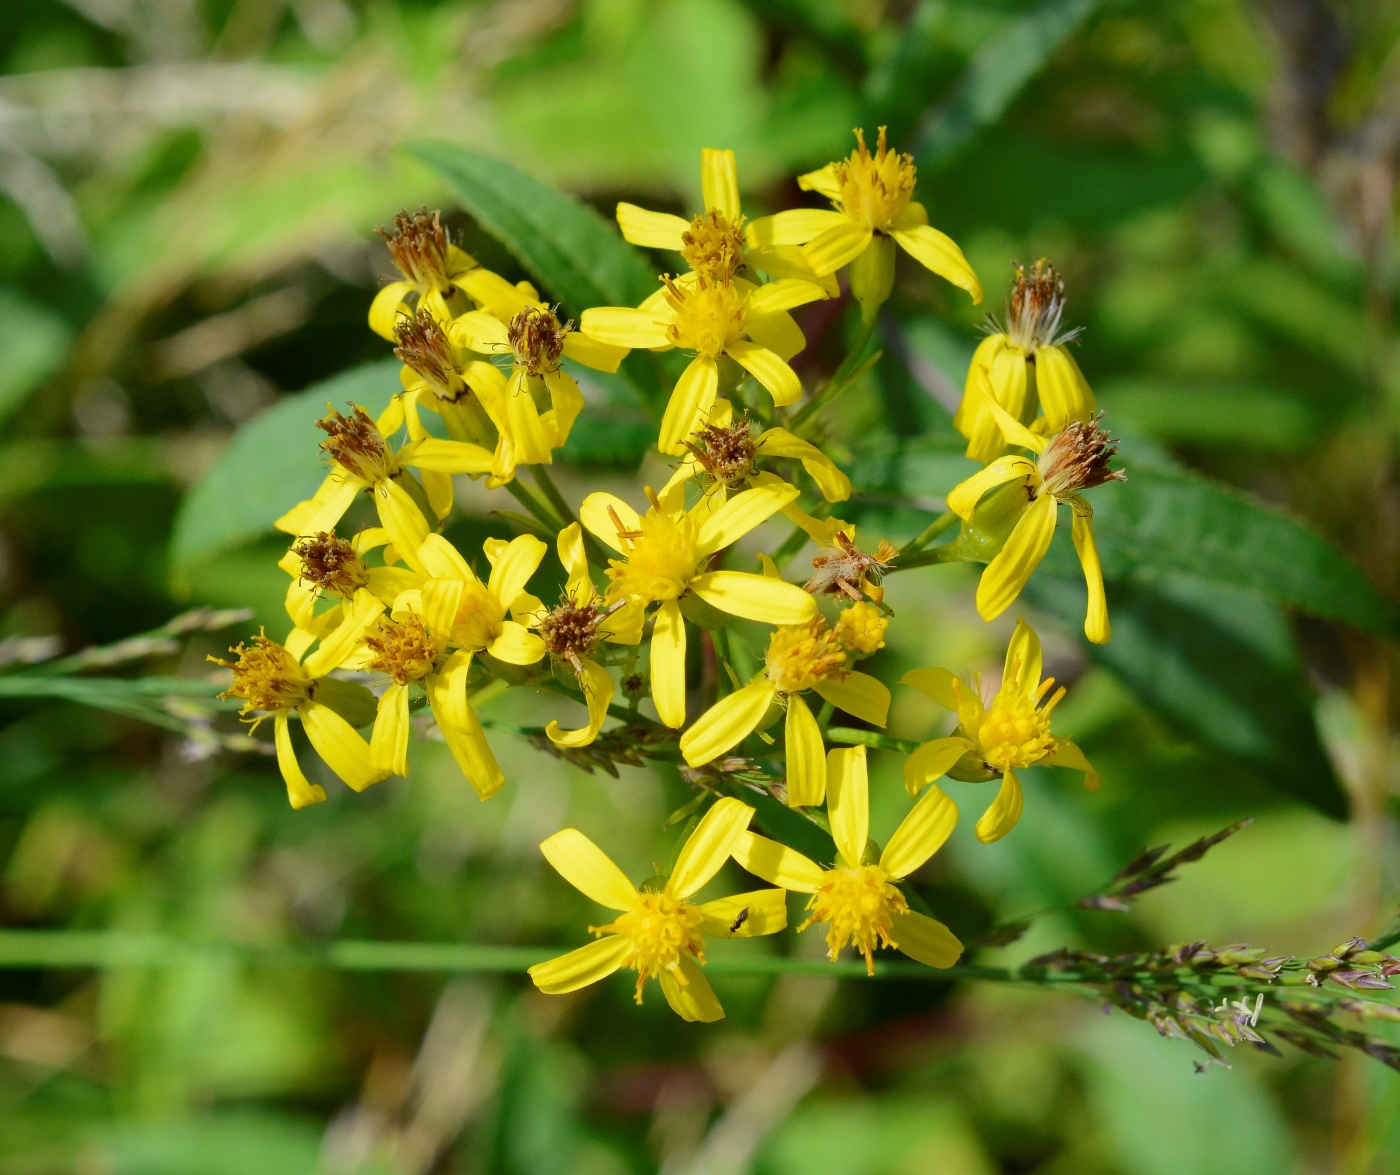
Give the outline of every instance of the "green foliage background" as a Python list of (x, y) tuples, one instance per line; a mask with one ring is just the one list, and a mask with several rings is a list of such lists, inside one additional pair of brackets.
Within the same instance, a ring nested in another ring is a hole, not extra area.
[[(53, 635), (67, 651), (145, 631), (190, 605), (251, 606), (272, 632), (285, 627), (271, 520), (318, 482), (312, 421), (325, 401), (387, 399), (397, 372), (364, 316), (389, 260), (370, 230), (400, 209), (442, 205), (468, 250), (504, 274), (531, 277), (569, 310), (636, 299), (666, 258), (638, 259), (551, 184), (608, 214), (617, 198), (681, 212), (697, 206), (699, 148), (732, 146), (752, 215), (799, 201), (792, 176), (848, 150), (850, 127), (882, 125), (916, 157), (931, 218), (961, 243), (998, 306), (1012, 261), (1048, 256), (1065, 274), (1081, 363), (1118, 433), (1131, 480), (1095, 496), (1115, 639), (1100, 650), (1079, 642), (1084, 590), (1067, 543), (1057, 543), (1025, 603), (1071, 696), (1056, 714), (1104, 773), (1095, 795), (1050, 769), (1030, 773), (1026, 819), (1007, 841), (980, 847), (965, 825), (915, 883), (961, 936), (1052, 906), (1024, 940), (977, 958), (1018, 961), (1065, 943), (1108, 953), (1201, 938), (1305, 955), (1381, 930), (1395, 895), (1393, 639), (1400, 633), (1394, 222), (1400, 10), (1381, 0), (398, 0), (35, 0), (0, 10), (0, 659), (17, 666)], [(730, 1019), (714, 1028), (679, 1023), (658, 998), (636, 1009), (624, 978), (571, 1000), (541, 998), (519, 980), (265, 968), (202, 955), (155, 967), (0, 971), (0, 1173), (482, 1172), (1156, 1175), (1256, 1171), (1388, 1172), (1400, 1155), (1400, 1076), (1367, 1061), (1245, 1055), (1197, 1076), (1191, 1050), (1139, 1023), (1045, 993), (920, 982), (717, 978)], [(638, 877), (668, 848), (661, 822), (689, 793), (667, 768), (588, 775), (500, 731), (493, 736), (510, 784), (481, 805), (437, 742), (414, 746), (413, 776), (293, 814), (270, 760), (252, 753), (191, 760), (166, 731), (59, 699), (0, 699), (0, 923), (153, 933), (275, 946), (341, 938), (576, 946), (592, 912), (540, 860), (537, 842), (567, 823), (587, 831)], [(861, 534), (907, 541), (970, 468), (949, 416), (981, 318), (957, 292), (909, 266), (880, 326), (885, 358), (829, 415), (833, 447), (855, 477)], [(889, 579), (896, 619), (875, 670), (891, 682), (913, 665), (994, 668), (1015, 615), (987, 627), (972, 613), (970, 569), (940, 565)], [(568, 496), (665, 477), (649, 446), (661, 371), (632, 360), (619, 380), (596, 380), (557, 477)], [(1247, 815), (1257, 823), (1125, 915), (1072, 908), (1145, 843), (1180, 842)], [(467, 488), (450, 533), (464, 544), (509, 531), (503, 496)], [(818, 306), (805, 320), (809, 383), (835, 367), (848, 321)], [(895, 756), (875, 755), (875, 832), (887, 833), (904, 809)], [(905, 739), (944, 733), (928, 705), (898, 689), (890, 732)], [(203, 633), (148, 671), (196, 675), (219, 637)], [(483, 715), (503, 726), (539, 722), (541, 700), (507, 693)], [(966, 815), (987, 797), (952, 784)], [(814, 952), (791, 932), (774, 950)]]

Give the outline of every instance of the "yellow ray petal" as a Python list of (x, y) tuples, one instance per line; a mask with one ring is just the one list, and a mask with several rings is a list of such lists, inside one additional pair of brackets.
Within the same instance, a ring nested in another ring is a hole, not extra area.
[(389, 533), (394, 546), (404, 558), (412, 560), (430, 532), (429, 522), (408, 492), (391, 479), (377, 482), (374, 488), (374, 498), (380, 522)]
[(832, 834), (838, 850), (848, 865), (854, 867), (860, 865), (868, 839), (869, 817), (868, 778), (865, 746), (833, 749), (828, 755), (827, 774), (827, 805)]
[(729, 498), (705, 520), (697, 535), (697, 553), (703, 558), (737, 541), (798, 497), (798, 489), (786, 483), (774, 479), (756, 487), (741, 492)]
[(958, 709), (958, 700), (953, 690), (954, 673), (944, 668), (935, 667), (908, 671), (901, 678), (901, 684), (909, 685), (944, 707), (955, 713)]
[(788, 310), (826, 297), (825, 291), (813, 281), (797, 279), (782, 279), (759, 286), (745, 301), (745, 312), (758, 315), (770, 314), (780, 310)]
[(557, 721), (551, 720), (546, 729), (546, 735), (556, 745), (568, 747), (580, 747), (589, 745), (595, 740), (607, 715), (607, 710), (614, 694), (614, 683), (606, 668), (591, 660), (584, 660), (579, 677), (579, 686), (584, 695), (588, 713), (587, 726), (570, 731), (564, 731)]
[(549, 393), (556, 435), (551, 441), (551, 448), (558, 448), (566, 443), (574, 423), (585, 406), (584, 398), (574, 378), (563, 370), (545, 372), (542, 378)]
[(756, 220), (748, 226), (748, 238), (756, 248), (766, 248), (777, 246), (804, 246), (825, 232), (850, 223), (842, 213), (827, 209), (791, 209)]
[(948, 737), (933, 740), (920, 746), (906, 759), (903, 769), (903, 776), (906, 788), (911, 797), (917, 797), (928, 784), (941, 777), (968, 751), (974, 749), (974, 744), (966, 739), (958, 737)]
[(987, 566), (979, 582), (976, 599), (977, 609), (983, 619), (990, 620), (1001, 614), (1016, 598), (1048, 550), (1054, 533), (1056, 520), (1056, 502), (1049, 494), (1043, 493), (1025, 510), (1002, 549)]
[(794, 892), (813, 893), (821, 883), (824, 870), (802, 854), (779, 843), (751, 832), (746, 832), (735, 841), (731, 852), (735, 860), (747, 871), (773, 884)]
[(312, 677), (320, 677), (343, 665), (366, 629), (383, 611), (384, 603), (366, 589), (360, 589), (339, 625), (323, 637), (320, 647), (303, 661), (303, 666)]
[[(821, 287), (827, 298), (839, 297), (840, 285), (832, 275), (817, 277), (799, 244), (754, 245), (745, 252), (745, 263), (776, 279), (791, 278), (814, 282)], [(753, 233), (748, 233), (751, 246), (755, 238)]]
[(491, 271), (478, 266), (458, 279), (457, 284), (494, 316), (504, 321), (508, 321), (530, 306), (534, 300), (517, 286)]
[(726, 353), (750, 373), (769, 393), (775, 405), (780, 407), (792, 404), (801, 398), (802, 386), (799, 378), (790, 366), (775, 353), (753, 341), (740, 339), (731, 341), (726, 347)]
[(456, 318), (448, 329), (448, 333), (453, 343), (460, 347), (487, 354), (507, 352), (510, 348), (507, 325), (494, 315), (481, 311), (471, 311)]
[(1066, 347), (1053, 345), (1037, 347), (1036, 380), (1041, 406), (1051, 432), (1057, 432), (1073, 421), (1086, 421), (1094, 414), (1096, 405), (1093, 394), (1072, 355)]
[(616, 372), (621, 362), (629, 352), (628, 348), (605, 343), (576, 331), (571, 331), (566, 335), (563, 345), (564, 356), (591, 369), (611, 373)]
[(784, 736), (786, 759), (787, 802), (790, 807), (816, 807), (824, 802), (826, 795), (826, 759), (824, 742), (820, 728), (810, 709), (800, 695), (794, 693), (788, 700)]
[(543, 541), (533, 535), (521, 535), (509, 542), (501, 552), (492, 568), (487, 587), (508, 610), (517, 596), (521, 593), (547, 553), (547, 546)]
[(943, 923), (913, 911), (893, 914), (892, 920), (896, 947), (909, 957), (934, 968), (948, 968), (955, 964), (963, 952), (962, 944)]
[(826, 230), (804, 247), (804, 255), (815, 272), (820, 276), (830, 274), (854, 261), (871, 245), (873, 236), (871, 230), (843, 218), (841, 222)]
[(448, 579), (433, 578), (424, 583), (420, 595), (422, 618), (431, 633), (445, 635), (450, 633), (455, 623), (460, 604), (465, 581), (456, 578)]
[[(712, 937), (739, 938), (758, 937), (778, 932), (787, 926), (786, 892), (779, 888), (766, 888), (738, 894), (701, 904), (698, 908), (707, 920), (701, 926), (701, 933)], [(736, 929), (731, 929), (742, 913), (743, 919)]]
[(836, 164), (829, 164), (822, 168), (799, 176), (797, 181), (800, 188), (805, 191), (814, 191), (831, 200), (839, 199), (841, 195), (841, 184), (836, 172)]
[(371, 757), (374, 767), (388, 775), (404, 776), (408, 774), (407, 757), (408, 738), (410, 728), (408, 686), (395, 683), (390, 685), (380, 697), (370, 743)]
[(452, 544), (441, 535), (432, 534), (422, 543), (415, 557), (428, 575), (443, 578), (459, 578), (469, 582), (475, 582), (477, 578), (466, 561)]
[(683, 248), (682, 234), (689, 228), (689, 222), (679, 216), (647, 210), (631, 203), (621, 202), (616, 205), (616, 219), (623, 238), (630, 243), (641, 247), (666, 249), (678, 251)]
[(687, 440), (700, 428), (716, 397), (718, 388), (718, 369), (715, 359), (698, 355), (687, 367), (678, 380), (669, 399), (658, 438), (658, 451), (670, 455), (680, 455), (686, 452), (683, 442)]
[(716, 571), (702, 574), (691, 581), (690, 588), (697, 596), (730, 615), (776, 625), (794, 625), (806, 623), (817, 613), (817, 605), (813, 597), (797, 586), (755, 574), (733, 571)]
[(772, 686), (765, 680), (750, 684), (724, 697), (698, 718), (680, 739), (679, 748), (689, 766), (694, 767), (706, 764), (737, 745), (758, 727), (776, 695)]
[(1071, 739), (1057, 738), (1055, 751), (1043, 761), (1048, 765), (1060, 766), (1083, 772), (1085, 776), (1084, 787), (1088, 790), (1097, 790), (1101, 782), (1099, 774), (1093, 767), (1081, 749)]
[(369, 746), (344, 718), (328, 707), (311, 701), (297, 709), (313, 747), (336, 775), (355, 791), (362, 791), (385, 777), (387, 772), (377, 768), (372, 761)]
[(504, 420), (504, 403), (508, 388), (508, 380), (504, 373), (495, 365), (477, 360), (467, 364), (463, 369), (463, 378), (478, 397), (494, 422), (499, 426)]
[(683, 618), (678, 602), (673, 599), (662, 604), (655, 617), (650, 657), (651, 693), (661, 723), (673, 728), (680, 728), (685, 723), (685, 661), (686, 637)]
[(333, 529), (363, 487), (362, 483), (348, 479), (336, 472), (324, 481), (314, 497), (303, 501), (279, 518), (273, 523), (278, 530), (297, 536), (310, 535)]
[(552, 960), (530, 967), (528, 973), (539, 989), (548, 994), (566, 994), (599, 981), (616, 972), (623, 964), (631, 948), (629, 938), (619, 935), (610, 935)]
[(770, 350), (782, 360), (789, 361), (806, 347), (806, 339), (801, 329), (791, 315), (784, 310), (770, 314), (746, 316), (744, 327), (749, 339), (755, 343)]
[(504, 620), (502, 624), (500, 633), (486, 648), (490, 655), (509, 664), (520, 665), (533, 665), (546, 654), (546, 647), (542, 639), (514, 620)]
[(666, 887), (667, 892), (677, 899), (685, 899), (698, 891), (714, 876), (730, 857), (735, 841), (746, 830), (755, 810), (732, 797), (722, 797), (710, 808), (680, 850)]
[(998, 402), (991, 390), (990, 375), (984, 370), (977, 373), (972, 382), (973, 390), (980, 395), (983, 410), (992, 416), (1008, 442), (1038, 454), (1043, 453), (1048, 445), (1048, 438), (1032, 432), (1013, 417)]
[(1032, 694), (1041, 681), (1043, 657), (1041, 644), (1036, 634), (1023, 619), (1018, 619), (1016, 627), (1009, 642), (1004, 663), (1003, 683), (1013, 683), (1023, 693)]
[(919, 869), (947, 840), (957, 823), (958, 810), (954, 802), (937, 785), (931, 785), (902, 821), (885, 846), (879, 864), (894, 878), (904, 878)]
[(856, 671), (847, 671), (815, 683), (813, 688), (824, 700), (831, 703), (839, 709), (873, 725), (883, 728), (886, 724), (891, 697), (888, 687), (873, 676)]
[(459, 649), (449, 657), (440, 673), (428, 676), (424, 682), (434, 717), (453, 757), (481, 799), (486, 800), (504, 785), (504, 776), (485, 737), (479, 721), (466, 696), (467, 678), (471, 661), (471, 652)]
[(730, 222), (737, 220), (741, 211), (740, 197), (737, 180), (737, 169), (734, 151), (727, 149), (702, 148), (701, 169), (702, 193), (706, 210), (716, 209)]
[(945, 234), (927, 225), (893, 230), (890, 234), (901, 247), (928, 269), (968, 292), (974, 304), (980, 304), (983, 299), (983, 288), (976, 274), (955, 242)]
[(558, 556), (566, 572), (568, 593), (578, 604), (586, 603), (597, 594), (589, 572), (581, 525), (575, 521), (559, 533), (557, 541)]
[(785, 429), (776, 426), (765, 431), (757, 439), (757, 448), (763, 456), (799, 459), (808, 474), (816, 483), (827, 501), (836, 502), (848, 499), (852, 488), (851, 480), (817, 447), (797, 437)]
[(491, 472), (493, 456), (492, 452), (474, 443), (434, 438), (428, 438), (415, 444), (405, 459), (407, 463), (422, 470), (447, 474), (462, 474), (477, 475)]
[(1024, 805), (1024, 796), (1020, 782), (1014, 770), (1008, 769), (1005, 773), (998, 794), (976, 825), (975, 832), (980, 843), (992, 843), (1002, 838), (1014, 827), (1021, 817)]
[(645, 605), (635, 597), (629, 597), (601, 624), (598, 631), (602, 639), (611, 643), (634, 645), (640, 643), (645, 617)]
[(1085, 576), (1087, 591), (1087, 606), (1083, 632), (1092, 643), (1105, 644), (1111, 639), (1111, 627), (1107, 609), (1102, 570), (1092, 527), (1092, 513), (1086, 508), (1082, 511), (1075, 509), (1072, 521), (1072, 538)]
[(625, 348), (663, 348), (672, 344), (664, 319), (658, 311), (621, 307), (600, 307), (583, 311), (580, 322), (580, 332), (601, 342)]
[(892, 227), (898, 229), (907, 229), (929, 224), (926, 207), (917, 201), (910, 201), (905, 207), (892, 221)]
[(667, 1002), (675, 1012), (687, 1021), (711, 1023), (724, 1018), (724, 1012), (707, 979), (697, 964), (687, 956), (680, 959), (680, 970), (686, 981), (683, 985), (670, 971), (662, 971), (657, 977)]
[[(1028, 386), (1027, 360), (1025, 351), (1008, 343), (995, 351), (990, 362), (981, 368), (970, 369), (968, 381), (974, 385), (970, 394), (974, 401), (989, 395), (1013, 418), (1019, 421), (1025, 412)], [(998, 418), (984, 406), (976, 413), (976, 426), (968, 432), (969, 442), (966, 455), (975, 460), (991, 461), (1005, 450), (1007, 442)]]
[(615, 863), (589, 838), (575, 828), (565, 828), (540, 844), (541, 852), (557, 872), (575, 888), (598, 904), (614, 910), (623, 911), (631, 909), (639, 899), (638, 891)]
[(963, 520), (970, 520), (980, 499), (990, 490), (1011, 481), (1035, 476), (1035, 465), (1025, 458), (1018, 456), (1004, 456), (993, 461), (990, 465), (961, 482), (947, 495), (948, 509)]
[(325, 801), (327, 797), (323, 788), (308, 781), (297, 762), (288, 724), (288, 716), (285, 710), (277, 713), (274, 718), (274, 739), (278, 764), (287, 787), (289, 802), (294, 810)]
[(614, 494), (594, 491), (585, 498), (580, 509), (580, 521), (596, 537), (620, 553), (627, 552), (627, 545), (619, 538), (617, 522), (620, 522), (623, 530), (630, 533), (640, 531), (640, 518), (635, 509)]
[(515, 459), (518, 464), (552, 464), (552, 450), (555, 440), (540, 413), (530, 388), (534, 379), (518, 368), (511, 378), (506, 399), (507, 426), (515, 449)]
[(954, 427), (965, 436), (971, 439), (986, 410), (981, 402), (981, 396), (975, 386), (979, 369), (984, 373), (990, 369), (997, 354), (1010, 343), (1008, 337), (1004, 332), (995, 332), (983, 338), (975, 350), (970, 362), (962, 398), (953, 418)]
[(406, 281), (394, 281), (380, 289), (371, 303), (368, 318), (369, 326), (375, 333), (392, 342), (395, 340), (395, 327), (407, 310), (403, 302), (414, 289), (412, 284)]

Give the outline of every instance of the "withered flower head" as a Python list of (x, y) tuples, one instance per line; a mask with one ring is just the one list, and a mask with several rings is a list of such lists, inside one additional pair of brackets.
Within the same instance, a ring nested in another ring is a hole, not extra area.
[(291, 549), (302, 561), (301, 580), (307, 581), (320, 590), (347, 599), (352, 598), (357, 590), (366, 586), (369, 581), (369, 569), (350, 541), (339, 538), (333, 530), (300, 537)]
[(683, 442), (698, 463), (712, 479), (728, 488), (741, 483), (753, 473), (756, 454), (756, 442), (746, 413), (726, 426), (707, 424), (693, 434), (694, 440)]
[(468, 390), (458, 365), (457, 351), (442, 326), (434, 316), (420, 309), (411, 316), (401, 316), (395, 327), (396, 356), (422, 378), (438, 398), (455, 402)]
[(1111, 481), (1126, 481), (1126, 474), (1121, 470), (1111, 470), (1109, 464), (1119, 445), (1099, 423), (1104, 413), (1099, 412), (1088, 421), (1073, 421), (1053, 437), (1037, 463), (1046, 491), (1060, 501), (1085, 490)]
[(386, 242), (395, 265), (406, 280), (414, 284), (423, 293), (435, 290), (443, 294), (450, 293), (454, 286), (448, 276), (449, 235), (441, 224), (441, 211), (435, 211), (430, 214), (423, 208), (411, 215), (405, 211), (396, 215), (392, 229), (379, 228), (375, 230)]
[(599, 639), (599, 629), (603, 621), (623, 604), (622, 600), (606, 606), (600, 596), (580, 604), (569, 593), (564, 593), (559, 604), (545, 615), (539, 625), (539, 632), (551, 657), (566, 661), (578, 672), (582, 672), (582, 663), (591, 657)]
[(732, 223), (719, 210), (711, 209), (694, 217), (689, 228), (682, 233), (682, 257), (695, 273), (726, 282), (741, 265), (747, 244), (744, 228), (745, 217), (741, 214)]
[(234, 679), (229, 689), (218, 695), (222, 699), (236, 698), (245, 701), (240, 713), (245, 716), (256, 711), (268, 714), (305, 704), (313, 697), (315, 682), (283, 645), (271, 640), (260, 630), (251, 647), (242, 643), (228, 650), (238, 658), (234, 662), (211, 656), (207, 660), (233, 671)]
[(857, 602), (867, 597), (878, 602), (883, 599), (883, 590), (879, 585), (892, 560), (899, 554), (898, 549), (883, 538), (873, 555), (860, 550), (844, 532), (837, 532), (835, 543), (836, 553), (818, 555), (812, 560), (815, 573), (803, 587), (813, 595), (843, 595)]
[[(1052, 265), (1041, 257), (1029, 273), (1020, 263), (1013, 263), (1016, 275), (1007, 304), (1004, 332), (1015, 345), (1030, 353), (1040, 346), (1062, 345), (1078, 335), (1078, 328), (1061, 333), (1060, 328), (1065, 302), (1064, 285)], [(998, 326), (993, 318), (991, 323), (993, 330)]]
[(508, 339), (516, 364), (532, 375), (539, 375), (559, 370), (566, 337), (572, 329), (572, 321), (561, 325), (554, 309), (532, 307), (523, 310), (512, 319), (507, 328)]
[(364, 642), (373, 655), (366, 663), (366, 668), (388, 674), (396, 684), (406, 685), (427, 676), (434, 668), (437, 659), (443, 651), (443, 647), (428, 631), (420, 617), (411, 614), (400, 622), (383, 616), (365, 633)]
[(333, 409), (324, 417), (317, 421), (317, 426), (328, 435), (320, 447), (338, 464), (351, 474), (369, 482), (375, 482), (392, 477), (400, 471), (397, 460), (374, 421), (360, 406), (352, 405), (352, 415), (346, 416)]

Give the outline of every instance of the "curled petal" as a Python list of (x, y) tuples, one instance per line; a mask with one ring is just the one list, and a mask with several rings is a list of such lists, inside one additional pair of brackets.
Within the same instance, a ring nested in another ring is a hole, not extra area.
[(1001, 786), (995, 799), (977, 823), (975, 830), (977, 839), (984, 844), (992, 843), (1002, 838), (1019, 822), (1024, 806), (1024, 795), (1019, 779), (1014, 770), (1008, 769), (1004, 774)]
[(274, 738), (278, 764), (287, 787), (289, 802), (294, 810), (325, 801), (327, 797), (323, 788), (308, 781), (298, 763), (292, 743), (286, 711), (281, 711), (274, 716)]
[(952, 967), (963, 954), (963, 945), (947, 927), (940, 922), (914, 911), (908, 911), (892, 915), (895, 945), (901, 952), (921, 963), (939, 969)]
[(658, 977), (665, 998), (674, 1011), (687, 1021), (711, 1023), (724, 1018), (724, 1012), (707, 979), (699, 967), (691, 958), (683, 956), (679, 965), (680, 971), (685, 980), (684, 985), (669, 971), (662, 970)]
[(943, 776), (967, 751), (975, 749), (974, 744), (963, 738), (949, 737), (931, 741), (917, 748), (905, 761), (903, 773), (906, 788), (911, 797), (916, 797), (933, 781)]

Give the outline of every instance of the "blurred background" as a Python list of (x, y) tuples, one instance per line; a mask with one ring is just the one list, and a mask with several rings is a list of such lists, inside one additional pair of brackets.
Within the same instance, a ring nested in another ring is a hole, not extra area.
[[(1394, 183), (1400, 150), (1400, 4), (1378, 0), (35, 0), (0, 5), (0, 660), (12, 667), (146, 631), (193, 605), (250, 606), (275, 636), (285, 629), (271, 518), (316, 484), (313, 416), (346, 388), (287, 397), (389, 354), (364, 317), (391, 264), (373, 230), (404, 208), (441, 207), (469, 252), (515, 279), (524, 275), (402, 144), (440, 138), (500, 156), (609, 212), (618, 198), (688, 214), (698, 205), (700, 147), (733, 147), (750, 216), (803, 200), (791, 177), (848, 151), (857, 124), (914, 153), (932, 220), (959, 240), (989, 290), (982, 310), (916, 267), (904, 268), (881, 330), (886, 357), (833, 416), (832, 447), (855, 472), (863, 537), (908, 540), (969, 468), (949, 420), (985, 308), (999, 310), (1015, 262), (1047, 257), (1063, 271), (1082, 365), (1132, 463), (1202, 471), (1280, 506), (1334, 540), (1392, 597), (1400, 559)], [(541, 997), (521, 981), (262, 969), (211, 959), (151, 969), (0, 971), (0, 1173), (150, 1175), (341, 1173), (1055, 1175), (1392, 1171), (1400, 1161), (1400, 1076), (1367, 1059), (1243, 1054), (1200, 1075), (1190, 1046), (1067, 995), (938, 983), (716, 980), (730, 1017), (718, 1027), (681, 1024), (657, 995), (636, 1009), (623, 977), (566, 1000)], [(1023, 940), (977, 959), (1017, 961), (1064, 944), (1111, 952), (1207, 938), (1304, 956), (1383, 927), (1395, 895), (1391, 651), (1372, 638), (1178, 575), (1116, 580), (1109, 588), (1118, 640), (1095, 661), (1079, 643), (1074, 607), (1048, 572), (1025, 604), (1070, 695), (1055, 717), (1104, 772), (1103, 790), (1088, 795), (1070, 773), (1030, 772), (1026, 818), (1007, 841), (980, 847), (970, 829), (988, 794), (950, 784), (966, 818), (916, 884), (963, 937), (1050, 906)], [(9, 927), (152, 930), (269, 944), (340, 937), (577, 946), (594, 911), (540, 860), (537, 842), (568, 823), (589, 832), (638, 878), (665, 849), (662, 820), (690, 794), (671, 767), (586, 772), (500, 730), (493, 737), (510, 783), (481, 805), (437, 742), (414, 745), (413, 776), (293, 814), (272, 761), (66, 702), (0, 701), (0, 922)], [(969, 568), (936, 566), (889, 579), (895, 622), (874, 670), (889, 682), (917, 664), (996, 671), (1015, 611), (989, 627), (975, 617)], [(567, 496), (664, 478), (641, 406), (597, 382), (557, 477)], [(1072, 908), (1146, 843), (1182, 842), (1247, 815), (1257, 823), (1124, 914)], [(267, 410), (295, 413), (307, 488), (217, 464), (237, 429)], [(464, 547), (511, 529), (491, 512), (511, 502), (466, 484), (450, 532)], [(803, 376), (817, 380), (841, 358), (841, 314), (809, 307)], [(877, 840), (906, 809), (895, 755), (874, 756)], [(890, 730), (905, 739), (945, 732), (929, 703), (898, 689)], [(194, 674), (226, 634), (203, 632), (147, 670)], [(506, 694), (485, 713), (498, 726), (539, 721), (537, 699)], [(347, 377), (379, 397), (395, 388), (393, 363)], [(771, 949), (813, 954), (819, 943), (789, 934)]]

